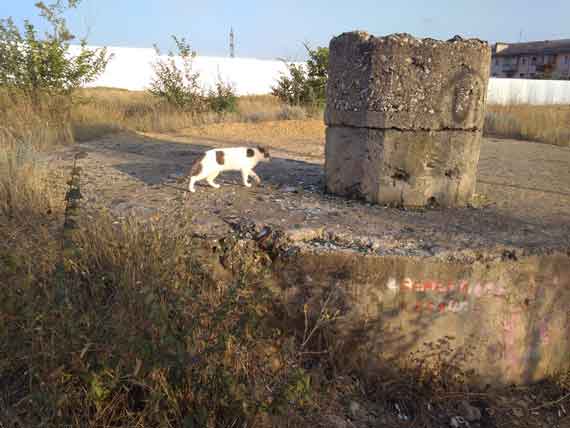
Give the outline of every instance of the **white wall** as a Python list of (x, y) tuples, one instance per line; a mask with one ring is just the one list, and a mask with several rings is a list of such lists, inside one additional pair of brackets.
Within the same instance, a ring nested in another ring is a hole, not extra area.
[(514, 79), (506, 78), (491, 78), (489, 83), (488, 94), (488, 104), (532, 104), (536, 105), (545, 104), (570, 104), (570, 81)]
[[(281, 74), (287, 70), (283, 61), (236, 58), (197, 56), (194, 62), (194, 70), (200, 72), (200, 84), (206, 89), (212, 87), (217, 81), (219, 74), (223, 81), (232, 83), (238, 95), (261, 94), (270, 93), (272, 87)], [(540, 104), (570, 104), (570, 81), (557, 81), (491, 78), (488, 91), (488, 103), (493, 104), (513, 104), (517, 103)], [(121, 88), (133, 90), (142, 90), (147, 89), (153, 75), (152, 63), (158, 59), (154, 49), (109, 47), (108, 51), (114, 55), (103, 75), (88, 86), (103, 86)], [(71, 53), (77, 52), (78, 47), (72, 46)]]
[[(218, 74), (223, 82), (233, 84), (238, 95), (250, 95), (270, 93), (281, 73), (288, 71), (283, 61), (273, 60), (264, 60), (240, 58), (196, 56), (193, 63), (193, 70), (200, 73), (200, 85), (206, 89), (213, 87), (218, 80)], [(159, 58), (167, 59), (166, 56), (158, 57), (153, 49), (143, 48), (131, 48), (109, 47), (108, 52), (114, 55), (104, 73), (95, 81), (87, 85), (92, 87), (97, 86), (120, 88), (132, 90), (143, 90), (148, 88), (154, 74), (152, 64)], [(70, 50), (72, 55), (78, 51), (78, 47), (72, 46)]]

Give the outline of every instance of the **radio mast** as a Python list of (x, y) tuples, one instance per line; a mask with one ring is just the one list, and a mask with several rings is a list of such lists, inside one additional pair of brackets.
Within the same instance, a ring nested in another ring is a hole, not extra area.
[(235, 37), (233, 29), (233, 26), (230, 31), (229, 39), (230, 49), (230, 57), (233, 58), (235, 57)]

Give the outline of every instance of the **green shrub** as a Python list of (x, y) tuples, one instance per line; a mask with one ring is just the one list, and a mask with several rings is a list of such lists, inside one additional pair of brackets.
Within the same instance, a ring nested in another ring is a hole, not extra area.
[(328, 60), (329, 52), (328, 48), (319, 47), (312, 49), (305, 44), (309, 57), (306, 66), (292, 63), (287, 64), (288, 71), (288, 75), (282, 75), (277, 82), (277, 86), (273, 87), (272, 94), (280, 99), (284, 102), (291, 105), (301, 105), (313, 107), (321, 107), (324, 105), (326, 96), (326, 84), (328, 76)]
[(218, 113), (232, 113), (237, 112), (237, 106), (238, 98), (233, 87), (230, 83), (226, 83), (222, 81), (221, 77), (218, 77), (218, 81), (216, 84), (215, 89), (211, 89), (208, 94), (208, 100), (209, 108)]
[[(86, 48), (86, 40), (81, 40), (81, 52), (76, 56), (70, 58), (66, 57), (69, 47), (69, 42), (75, 38), (68, 30), (64, 19), (61, 15), (66, 8), (59, 1), (54, 4), (47, 6), (42, 2), (36, 4), (41, 16), (46, 19), (51, 26), (51, 30), (46, 33), (43, 39), (39, 37), (36, 29), (28, 20), (24, 20), (24, 33), (20, 31), (11, 18), (0, 19), (0, 85), (5, 88), (12, 89), (17, 89), (34, 99), (45, 93), (52, 95), (66, 95), (83, 85), (94, 80), (104, 69), (109, 59), (105, 49), (90, 50)], [(75, 7), (76, 1), (69, 1), (69, 7)]]
[[(199, 72), (193, 72), (193, 61), (196, 56), (196, 52), (191, 49), (191, 45), (183, 38), (172, 37), (176, 45), (177, 53), (169, 51), (167, 59), (158, 59), (153, 65), (155, 75), (151, 82), (149, 92), (153, 95), (166, 102), (170, 105), (180, 110), (187, 111), (200, 111), (204, 109), (204, 97), (203, 92), (199, 85)], [(183, 65), (179, 66), (176, 62), (176, 57), (180, 57)], [(155, 46), (156, 53), (160, 56), (162, 52)]]
[[(45, 119), (51, 128), (69, 128), (69, 119), (73, 102), (72, 95), (75, 90), (97, 78), (104, 70), (110, 58), (105, 49), (86, 49), (86, 39), (81, 39), (79, 55), (68, 56), (70, 42), (76, 38), (68, 29), (63, 14), (66, 9), (76, 7), (78, 0), (68, 0), (65, 4), (59, 0), (47, 6), (42, 1), (36, 4), (41, 16), (49, 23), (49, 29), (42, 38), (29, 20), (24, 20), (23, 31), (20, 30), (11, 18), (0, 19), (0, 89), (4, 94), (0, 111), (28, 102), (34, 109), (34, 113)], [(70, 132), (62, 132), (66, 140), (73, 138)]]

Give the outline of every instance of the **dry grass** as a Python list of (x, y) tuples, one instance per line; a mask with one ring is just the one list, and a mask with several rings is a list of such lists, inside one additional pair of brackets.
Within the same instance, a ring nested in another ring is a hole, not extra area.
[(0, 94), (0, 215), (9, 218), (20, 218), (24, 223), (40, 214), (44, 215), (53, 211), (58, 206), (62, 206), (61, 198), (62, 194), (58, 193), (52, 182), (52, 177), (58, 173), (49, 175), (47, 168), (40, 166), (36, 160), (39, 152), (68, 143), (71, 138), (70, 128), (61, 122), (59, 116), (55, 114), (41, 115), (28, 103), (24, 101), (8, 106), (7, 99)]
[(540, 106), (518, 105), (507, 106), (489, 105), (485, 125), (485, 135), (499, 137), (534, 141), (561, 146), (570, 147), (570, 106)]
[(96, 219), (79, 218), (79, 233), (75, 235), (75, 251), (66, 254), (63, 265), (59, 234), (49, 225), (63, 221), (60, 210), (57, 217), (51, 219), (41, 212), (28, 213), (27, 227), (22, 227), (21, 218), (0, 216), (0, 344), (0, 426), (198, 426), (202, 427), (235, 426), (313, 426), (320, 413), (336, 400), (329, 390), (331, 384), (319, 370), (308, 371), (296, 333), (280, 315), (284, 313), (269, 279), (270, 274), (267, 256), (253, 247), (228, 236), (213, 254), (209, 244), (193, 239), (184, 214), (179, 210), (143, 223), (132, 217), (120, 223), (103, 213)]
[(218, 138), (229, 141), (242, 141), (247, 140), (255, 142), (281, 141), (288, 140), (302, 140), (319, 141), (324, 140), (325, 132), (325, 126), (322, 120), (315, 119), (311, 120), (291, 120), (286, 122), (280, 121), (267, 121), (259, 123), (221, 123), (204, 126), (194, 127), (186, 131), (191, 135), (205, 137)]
[(79, 141), (89, 140), (118, 130), (125, 129), (146, 132), (161, 132), (174, 131), (195, 126), (219, 123), (252, 122), (259, 122), (276, 120), (303, 119), (310, 117), (319, 112), (310, 112), (301, 107), (293, 107), (282, 104), (278, 99), (272, 96), (251, 96), (238, 98), (238, 112), (218, 114), (213, 112), (192, 113), (180, 111), (162, 103), (148, 93), (104, 88), (80, 90), (77, 105), (73, 108), (72, 119), (74, 134)]

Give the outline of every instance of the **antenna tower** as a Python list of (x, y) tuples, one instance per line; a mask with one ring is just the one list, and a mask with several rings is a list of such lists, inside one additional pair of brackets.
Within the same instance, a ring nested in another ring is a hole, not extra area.
[(230, 47), (230, 57), (233, 58), (235, 57), (235, 35), (232, 27), (230, 31), (229, 39)]

